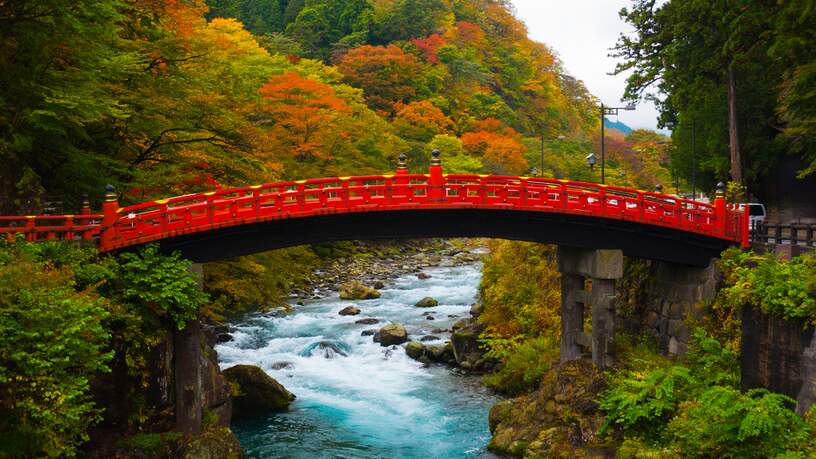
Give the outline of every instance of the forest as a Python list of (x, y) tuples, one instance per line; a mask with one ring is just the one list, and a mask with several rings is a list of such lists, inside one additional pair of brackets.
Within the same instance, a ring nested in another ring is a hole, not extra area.
[[(587, 167), (584, 157), (600, 148), (599, 102), (576, 77), (567, 73), (555, 50), (531, 40), (508, 0), (23, 0), (0, 3), (0, 214), (76, 213), (86, 195), (97, 208), (109, 182), (124, 205), (181, 194), (282, 180), (388, 172), (405, 153), (411, 171), (425, 171), (432, 149), (440, 149), (445, 172), (529, 175), (599, 182), (599, 170)], [(0, 457), (80, 457), (108, 431), (137, 446), (178, 438), (153, 435), (150, 425), (161, 416), (147, 403), (151, 357), (165, 339), (160, 330), (179, 330), (197, 316), (213, 321), (262, 307), (277, 306), (323, 262), (355, 251), (350, 244), (297, 247), (206, 265), (203, 294), (186, 273), (190, 263), (152, 248), (108, 258), (86, 248), (0, 242)], [(816, 37), (814, 0), (733, 2), (635, 0), (620, 16), (636, 29), (612, 50), (622, 60), (615, 72), (632, 71), (625, 96), (632, 101), (648, 98), (659, 103), (661, 125), (676, 124), (671, 138), (654, 132), (606, 130), (607, 183), (651, 190), (659, 184), (672, 193), (688, 193), (694, 175), (699, 189), (710, 192), (720, 180), (759, 190), (775, 166), (793, 158), (799, 178), (812, 177), (816, 167)], [(598, 406), (608, 416), (599, 439), (621, 447), (623, 457), (724, 457), (806, 457), (814, 452), (814, 417), (798, 418), (784, 396), (763, 392), (741, 394), (736, 380), (738, 309), (749, 304), (768, 304), (768, 313), (813, 321), (813, 258), (787, 263), (732, 252), (725, 257), (726, 287), (712, 306), (717, 320), (698, 325), (688, 359), (671, 362), (634, 337), (621, 344), (626, 363), (610, 374)], [(552, 376), (558, 350), (558, 280), (554, 247), (492, 240), (479, 296), (484, 304), (482, 344), (503, 369), (485, 377), (486, 385), (508, 396), (531, 394)], [(104, 412), (101, 394), (120, 375), (128, 382), (122, 390), (132, 404)], [(634, 280), (644, 269), (635, 263), (626, 268)]]

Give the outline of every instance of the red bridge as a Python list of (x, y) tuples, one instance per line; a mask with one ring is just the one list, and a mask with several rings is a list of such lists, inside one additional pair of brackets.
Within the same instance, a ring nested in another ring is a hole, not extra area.
[(721, 191), (712, 205), (662, 194), (591, 183), (528, 177), (444, 174), (437, 152), (427, 174), (408, 174), (403, 158), (395, 174), (301, 180), (237, 188), (175, 197), (120, 208), (112, 186), (108, 187), (101, 214), (91, 214), (87, 201), (80, 215), (42, 216), (0, 216), (0, 233), (23, 234), (28, 241), (57, 240), (94, 240), (102, 252), (129, 249), (156, 241), (164, 250), (179, 250), (186, 257), (199, 263), (301, 244), (341, 240), (435, 237), (494, 237), (596, 249), (621, 249), (628, 256), (705, 266), (725, 248), (735, 245), (748, 246), (748, 215), (739, 205), (726, 203)]

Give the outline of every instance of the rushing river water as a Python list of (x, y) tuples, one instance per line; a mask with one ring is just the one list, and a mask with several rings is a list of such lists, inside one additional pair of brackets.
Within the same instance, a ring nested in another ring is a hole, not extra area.
[[(478, 377), (464, 375), (444, 366), (425, 366), (407, 357), (402, 346), (387, 348), (373, 342), (371, 336), (360, 336), (364, 330), (376, 329), (388, 322), (403, 323), (414, 341), (431, 334), (443, 339), (429, 344), (438, 344), (449, 338), (449, 333), (431, 333), (436, 328), (449, 329), (454, 322), (469, 315), (469, 307), (475, 300), (482, 266), (476, 265), (433, 268), (424, 271), (432, 277), (421, 281), (414, 275), (403, 276), (385, 286), (380, 299), (363, 301), (340, 301), (337, 296), (307, 302), (285, 317), (255, 315), (236, 325), (233, 341), (217, 346), (222, 368), (241, 363), (257, 364), (297, 396), (290, 411), (250, 421), (237, 422), (232, 425), (248, 458), (480, 458), (494, 457), (484, 449), (490, 438), (487, 422), (487, 413), (495, 398), (481, 386)], [(428, 310), (414, 307), (415, 302), (427, 295), (440, 301), (440, 306)], [(352, 303), (363, 311), (357, 316), (340, 316), (337, 312)], [(357, 320), (368, 317), (381, 319), (377, 325), (354, 324)], [(435, 320), (429, 320), (422, 314), (430, 310)]]

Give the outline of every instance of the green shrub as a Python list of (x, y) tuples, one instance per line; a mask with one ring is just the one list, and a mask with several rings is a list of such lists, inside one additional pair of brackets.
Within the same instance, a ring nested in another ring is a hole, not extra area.
[(87, 439), (87, 428), (100, 419), (100, 412), (94, 405), (89, 392), (89, 382), (97, 373), (108, 371), (107, 364), (111, 357), (104, 347), (110, 335), (102, 325), (107, 316), (104, 300), (90, 290), (77, 290), (70, 264), (75, 261), (87, 259), (88, 252), (65, 245), (51, 244), (34, 245), (25, 243), (7, 244), (0, 242), (0, 457), (74, 457), (79, 445)]
[(814, 453), (812, 433), (802, 418), (788, 408), (794, 401), (787, 396), (771, 393), (763, 389), (750, 391), (744, 394), (736, 388), (723, 386), (712, 386), (695, 399), (684, 403), (678, 415), (674, 417), (668, 427), (668, 438), (685, 457), (760, 458), (773, 457), (786, 452)]
[(545, 372), (549, 370), (553, 362), (558, 359), (559, 343), (550, 335), (525, 340), (520, 344), (513, 347), (513, 351), (505, 355), (501, 369), (494, 373), (485, 376), (484, 380), (486, 385), (502, 393), (510, 395), (516, 395), (535, 389), (539, 384)]
[(628, 367), (610, 372), (608, 389), (602, 394), (599, 404), (607, 416), (602, 432), (615, 425), (623, 432), (625, 439), (621, 457), (660, 457), (660, 451), (666, 451), (665, 457), (774, 457), (778, 455), (810, 457), (816, 450), (812, 427), (790, 409), (794, 402), (788, 397), (763, 390), (754, 390), (744, 394), (740, 392), (737, 355), (702, 329), (694, 331), (688, 354), (684, 362), (672, 362), (664, 358), (640, 358), (624, 355)]
[(751, 252), (742, 252), (736, 249), (725, 251), (721, 261), (727, 287), (721, 290), (716, 306), (721, 309), (733, 309), (738, 310), (743, 307), (759, 307), (763, 312), (787, 319), (804, 320), (816, 325), (816, 258), (812, 255), (803, 255), (787, 261), (781, 261), (772, 254), (758, 255)]

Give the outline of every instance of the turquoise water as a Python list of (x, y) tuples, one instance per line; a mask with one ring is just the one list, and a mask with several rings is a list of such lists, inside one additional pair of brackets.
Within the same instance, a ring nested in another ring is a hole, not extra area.
[[(475, 300), (481, 273), (481, 265), (427, 269), (432, 278), (421, 281), (412, 275), (399, 278), (383, 289), (381, 299), (361, 301), (341, 301), (337, 296), (308, 302), (286, 317), (252, 316), (236, 326), (235, 340), (217, 347), (222, 368), (241, 363), (259, 365), (298, 397), (290, 411), (250, 421), (235, 422), (232, 426), (249, 458), (492, 458), (485, 448), (490, 438), (486, 414), (496, 398), (481, 386), (478, 377), (464, 375), (444, 366), (425, 366), (407, 357), (402, 346), (387, 348), (373, 342), (371, 336), (360, 336), (363, 330), (376, 329), (388, 322), (403, 323), (414, 341), (431, 334), (441, 338), (439, 344), (450, 336), (446, 333), (431, 333), (436, 328), (449, 328), (455, 321), (468, 316), (470, 306)], [(441, 302), (437, 308), (423, 309), (412, 306), (424, 296), (432, 296)], [(337, 312), (352, 303), (363, 311), (357, 316), (341, 317)], [(356, 320), (370, 317), (381, 319), (377, 325), (354, 324)], [(428, 320), (422, 314), (430, 310), (435, 320)]]

